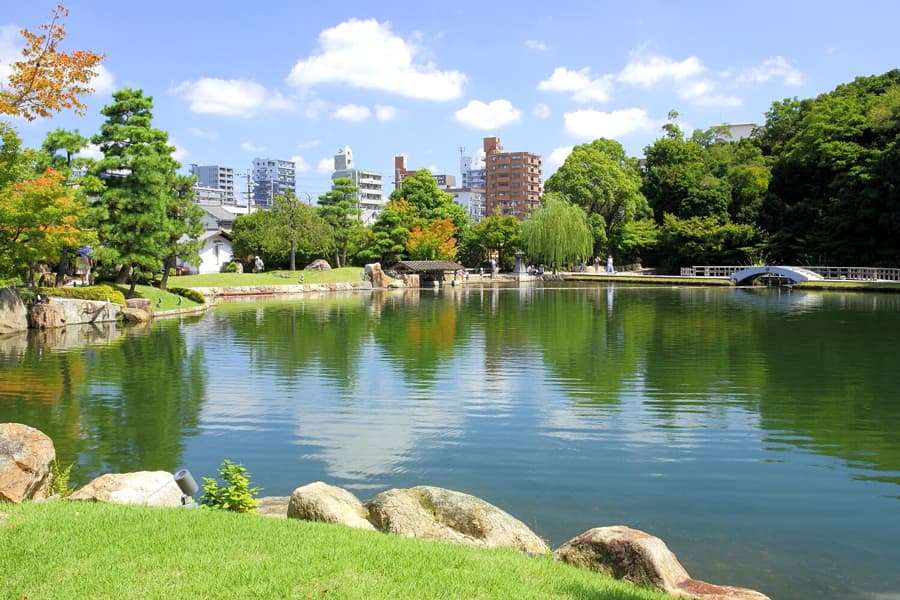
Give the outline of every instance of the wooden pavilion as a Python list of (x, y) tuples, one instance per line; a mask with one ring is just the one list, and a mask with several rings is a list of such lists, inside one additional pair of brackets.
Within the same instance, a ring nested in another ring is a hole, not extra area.
[(458, 273), (462, 274), (465, 270), (464, 266), (452, 261), (444, 260), (422, 260), (420, 261), (401, 261), (392, 266), (390, 270), (411, 283), (411, 276), (418, 278), (420, 287), (429, 284), (433, 285), (435, 281), (442, 285), (447, 279), (448, 274), (452, 279)]

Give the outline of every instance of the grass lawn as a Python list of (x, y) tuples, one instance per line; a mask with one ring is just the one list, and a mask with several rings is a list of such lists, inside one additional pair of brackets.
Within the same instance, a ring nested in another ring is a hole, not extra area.
[(661, 600), (669, 597), (541, 557), (535, 558), (510, 550), (487, 550), (354, 530), (343, 526), (222, 512), (206, 509), (168, 509), (67, 501), (0, 506), (7, 515), (0, 523), (0, 587), (7, 598), (247, 598), (468, 599), (472, 598)]
[(304, 284), (319, 284), (361, 281), (362, 267), (346, 267), (326, 271), (307, 271), (299, 270), (292, 272), (285, 270), (266, 271), (261, 273), (217, 273), (169, 277), (169, 287), (223, 287), (256, 286), (299, 284), (302, 275)]
[[(146, 285), (137, 285), (135, 289), (135, 297), (150, 299), (153, 310), (160, 311), (189, 308), (199, 306), (199, 303), (172, 293), (168, 291), (163, 291), (155, 287)], [(187, 287), (179, 284), (181, 278), (177, 279), (170, 277), (168, 287), (172, 288), (179, 287)], [(126, 294), (130, 288), (130, 284), (110, 284)]]

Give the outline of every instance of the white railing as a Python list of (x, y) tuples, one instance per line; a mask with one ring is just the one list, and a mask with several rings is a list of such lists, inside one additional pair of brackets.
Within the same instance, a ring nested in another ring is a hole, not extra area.
[[(900, 268), (850, 267), (806, 266), (802, 268), (816, 273), (827, 279), (870, 281), (900, 281)], [(749, 267), (746, 266), (718, 266), (700, 265), (702, 266), (681, 267), (681, 276), (710, 277), (728, 277), (737, 272)]]

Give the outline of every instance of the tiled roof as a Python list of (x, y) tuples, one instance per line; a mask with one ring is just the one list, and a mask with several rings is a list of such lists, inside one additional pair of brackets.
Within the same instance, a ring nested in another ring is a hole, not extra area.
[(463, 266), (452, 261), (442, 260), (430, 261), (425, 260), (421, 261), (400, 261), (390, 268), (395, 270), (415, 272), (446, 271), (452, 271), (464, 269)]

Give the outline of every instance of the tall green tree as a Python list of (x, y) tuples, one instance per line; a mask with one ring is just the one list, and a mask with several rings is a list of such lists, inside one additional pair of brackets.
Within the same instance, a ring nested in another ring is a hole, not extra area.
[(98, 145), (104, 157), (92, 167), (92, 172), (104, 182), (104, 189), (97, 204), (101, 211), (98, 228), (102, 242), (116, 252), (121, 263), (130, 269), (131, 283), (129, 295), (133, 294), (141, 272), (160, 269), (167, 258), (177, 251), (176, 241), (191, 231), (192, 225), (184, 218), (190, 211), (188, 194), (180, 192), (176, 172), (180, 165), (172, 156), (175, 148), (169, 145), (167, 133), (152, 127), (152, 98), (144, 96), (142, 90), (124, 89), (113, 94), (113, 103), (103, 108), (101, 112), (106, 118), (98, 134), (92, 137), (92, 142)]
[(349, 178), (339, 178), (334, 180), (332, 189), (318, 197), (319, 214), (333, 227), (334, 242), (334, 261), (336, 267), (348, 266), (348, 249), (356, 229), (360, 227), (359, 219), (361, 212), (358, 206), (358, 189)]
[(592, 230), (594, 253), (617, 252), (618, 248), (610, 247), (609, 241), (619, 239), (622, 228), (633, 220), (650, 216), (648, 203), (640, 191), (641, 182), (636, 159), (628, 158), (619, 142), (601, 138), (590, 143), (576, 146), (560, 168), (546, 182), (545, 191), (561, 193), (571, 202), (585, 209)]
[[(463, 230), (470, 224), (465, 208), (454, 203), (452, 195), (438, 188), (436, 180), (428, 169), (420, 169), (411, 175), (404, 177), (400, 188), (394, 190), (390, 196), (391, 201), (404, 200), (415, 208), (415, 217), (427, 223), (435, 220), (446, 219), (451, 219), (458, 232)], [(410, 227), (425, 224), (424, 223), (409, 223)]]
[(267, 247), (267, 254), (276, 260), (287, 254), (290, 271), (296, 271), (296, 258), (298, 254), (305, 259), (325, 255), (334, 247), (334, 237), (332, 228), (319, 214), (316, 209), (299, 200), (292, 192), (288, 191), (285, 195), (275, 197), (274, 205), (270, 213), (270, 241), (278, 243)]
[(593, 237), (584, 208), (569, 202), (561, 193), (549, 192), (544, 194), (541, 206), (532, 212), (528, 220), (522, 224), (521, 237), (522, 244), (530, 257), (558, 266), (570, 262), (585, 260), (592, 255)]
[(406, 258), (406, 245), (411, 229), (411, 223), (417, 222), (416, 210), (407, 200), (391, 200), (383, 209), (371, 229), (371, 237), (368, 244), (361, 250), (360, 256), (368, 260), (378, 261), (385, 265), (391, 265)]
[(461, 249), (467, 262), (471, 264), (480, 264), (484, 262), (493, 254), (498, 255), (498, 264), (505, 266), (511, 264), (512, 254), (520, 245), (520, 239), (522, 224), (516, 217), (502, 215), (499, 211), (493, 215), (485, 218), (469, 227), (465, 233), (461, 245)]
[(77, 129), (69, 131), (58, 128), (50, 132), (48, 132), (42, 145), (42, 149), (50, 155), (54, 168), (64, 172), (67, 176), (69, 175), (75, 159), (75, 154), (87, 145), (88, 139), (81, 135)]
[(170, 272), (176, 265), (179, 259), (186, 263), (198, 265), (200, 260), (199, 253), (202, 243), (199, 239), (205, 229), (202, 220), (205, 211), (193, 201), (196, 178), (192, 176), (176, 175), (174, 182), (174, 197), (167, 205), (167, 217), (162, 224), (168, 232), (168, 246), (170, 250), (164, 261), (163, 274), (159, 285), (160, 289), (166, 289)]

